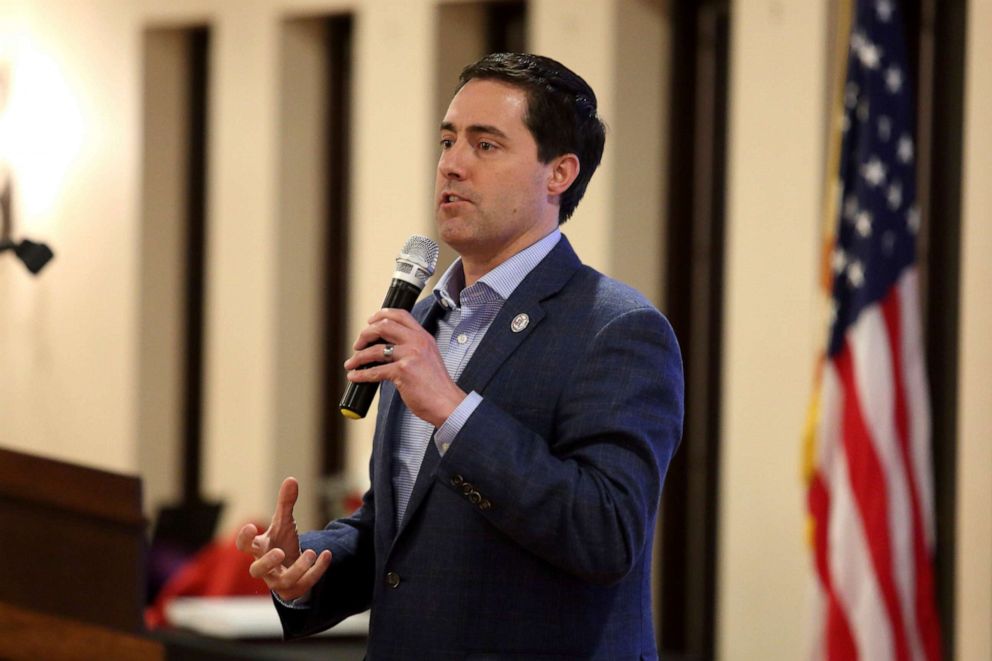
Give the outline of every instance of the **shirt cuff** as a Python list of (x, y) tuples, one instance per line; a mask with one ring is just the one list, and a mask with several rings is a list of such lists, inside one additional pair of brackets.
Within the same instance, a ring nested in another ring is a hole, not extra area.
[(279, 602), (283, 606), (292, 609), (305, 609), (310, 607), (309, 597), (311, 596), (309, 592), (305, 595), (301, 597), (287, 601), (282, 599), (278, 594), (271, 590), (272, 597)]
[(435, 433), (434, 439), (438, 452), (443, 456), (471, 415), (483, 400), (482, 396), (472, 390), (449, 416), (445, 422), (439, 427)]

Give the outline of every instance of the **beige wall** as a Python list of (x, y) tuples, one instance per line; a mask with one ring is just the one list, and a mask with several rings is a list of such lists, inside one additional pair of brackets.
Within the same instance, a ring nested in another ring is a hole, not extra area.
[(824, 4), (801, 1), (750, 1), (734, 3), (732, 24), (727, 239), (724, 342), (725, 346), (718, 572), (721, 587), (718, 598), (719, 655), (726, 659), (800, 659), (805, 648), (804, 592), (811, 576), (804, 534), (804, 495), (800, 472), (800, 438), (819, 340), (816, 284), (823, 163), (823, 126), (826, 104), (824, 79), (827, 29)]
[[(230, 502), (224, 530), (248, 516), (267, 516), (277, 484), (287, 472), (303, 477), (306, 501), (313, 503), (315, 468), (313, 371), (287, 369), (315, 343), (313, 314), (285, 299), (298, 293), (300, 248), (279, 237), (304, 209), (307, 182), (288, 183), (286, 174), (310, 106), (286, 106), (288, 59), (313, 57), (303, 19), (342, 9), (354, 10), (355, 86), (349, 330), (351, 335), (382, 296), (393, 255), (407, 234), (432, 231), (430, 212), (438, 96), (452, 81), (435, 79), (445, 54), (434, 0), (139, 0), (10, 0), (0, 3), (0, 56), (15, 63), (15, 91), (9, 116), (23, 123), (19, 137), (0, 131), (0, 155), (8, 153), (17, 177), (20, 232), (50, 242), (59, 256), (38, 279), (29, 277), (10, 255), (0, 257), (0, 444), (120, 471), (142, 473), (148, 480), (150, 507), (176, 492), (167, 468), (176, 455), (147, 446), (151, 392), (142, 386), (154, 364), (144, 350), (157, 295), (147, 281), (157, 242), (169, 243), (142, 226), (148, 182), (142, 183), (142, 30), (204, 23), (212, 26), (209, 204), (205, 484), (208, 494)], [(747, 0), (733, 5), (723, 437), (718, 612), (720, 658), (796, 659), (803, 655), (806, 616), (802, 600), (811, 573), (804, 541), (799, 439), (821, 324), (815, 312), (815, 270), (823, 162), (827, 17), (825, 4), (796, 0)], [(607, 156), (567, 232), (589, 263), (635, 284), (661, 305), (660, 222), (666, 168), (664, 136), (667, 74), (668, 2), (641, 0), (531, 0), (528, 29), (532, 49), (561, 59), (585, 75), (597, 90), (610, 131)], [(990, 231), (983, 214), (989, 207), (991, 83), (979, 64), (992, 57), (992, 10), (987, 0), (971, 0), (965, 153), (960, 405), (959, 568), (957, 636), (962, 659), (988, 658), (992, 592), (988, 469), (992, 351), (987, 340)], [(365, 422), (348, 426), (349, 470), (359, 485), (365, 480), (371, 426)], [(316, 525), (313, 509), (303, 509), (304, 525)], [(303, 327), (286, 327), (287, 314)]]
[(133, 432), (135, 421), (135, 326), (138, 297), (135, 277), (138, 239), (137, 224), (139, 70), (138, 39), (132, 12), (123, 4), (65, 2), (41, 2), (0, 4), (0, 57), (13, 62), (13, 80), (3, 146), (14, 166), (17, 227), (24, 235), (49, 242), (58, 256), (39, 279), (32, 278), (9, 254), (0, 259), (0, 444), (127, 472), (136, 469), (137, 449)]
[(992, 224), (989, 219), (992, 200), (992, 78), (988, 64), (992, 59), (992, 1), (972, 0), (968, 4), (969, 30), (966, 45), (966, 63), (963, 182), (959, 358), (958, 447), (956, 594), (955, 608), (957, 619), (954, 633), (959, 659), (992, 659), (992, 495), (992, 331), (992, 296), (989, 291), (992, 280)]

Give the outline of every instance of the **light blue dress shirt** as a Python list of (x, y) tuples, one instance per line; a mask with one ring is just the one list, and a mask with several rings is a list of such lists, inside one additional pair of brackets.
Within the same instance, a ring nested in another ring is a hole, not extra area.
[[(440, 316), (435, 338), (449, 376), (456, 382), (504, 303), (524, 279), (547, 255), (562, 237), (557, 227), (553, 232), (510, 258), (483, 276), (471, 286), (466, 287), (462, 263), (459, 258), (448, 268), (432, 292), (445, 312)], [(435, 432), (433, 425), (417, 417), (404, 404), (398, 429), (399, 441), (396, 445), (393, 478), (397, 527), (401, 523), (429, 441), (433, 433), (436, 446), (442, 456), (482, 400), (481, 395), (472, 391)]]

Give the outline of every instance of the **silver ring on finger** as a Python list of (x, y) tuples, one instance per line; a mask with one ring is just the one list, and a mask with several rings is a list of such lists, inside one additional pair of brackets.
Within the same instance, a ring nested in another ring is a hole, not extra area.
[(395, 345), (391, 344), (385, 344), (383, 351), (383, 357), (387, 360), (391, 360), (393, 356), (395, 348)]

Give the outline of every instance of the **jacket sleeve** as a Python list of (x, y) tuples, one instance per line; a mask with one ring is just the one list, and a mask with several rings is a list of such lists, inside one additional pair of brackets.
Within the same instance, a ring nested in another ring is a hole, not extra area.
[(331, 564), (323, 577), (313, 588), (307, 605), (300, 607), (287, 606), (273, 599), (287, 639), (303, 637), (328, 629), (351, 615), (367, 610), (371, 603), (374, 567), (373, 528), (374, 497), (371, 489), (364, 495), (362, 506), (348, 517), (334, 521), (322, 530), (307, 532), (300, 535), (301, 550), (312, 549), (319, 555), (325, 549), (332, 552)]
[[(534, 406), (554, 408), (550, 437), (541, 437), (511, 412), (501, 409), (497, 398), (486, 397), (470, 417), (439, 464), (437, 478), (442, 485), (469, 496), (465, 502), (518, 544), (556, 566), (589, 582), (607, 584), (621, 580), (640, 558), (653, 525), (665, 472), (681, 437), (683, 410), (683, 381), (681, 357), (673, 331), (665, 318), (654, 308), (644, 307), (622, 313), (600, 328), (581, 355), (573, 356), (560, 370), (569, 372), (557, 402), (534, 402)], [(534, 373), (533, 378), (551, 378)]]

